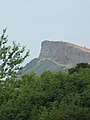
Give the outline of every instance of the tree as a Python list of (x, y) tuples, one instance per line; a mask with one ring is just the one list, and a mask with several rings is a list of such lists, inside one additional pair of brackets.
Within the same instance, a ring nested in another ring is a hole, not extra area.
[(69, 74), (73, 74), (74, 72), (78, 72), (82, 69), (89, 68), (90, 70), (90, 64), (86, 63), (77, 63), (79, 64), (75, 64), (77, 65), (73, 68), (68, 69)]
[(6, 31), (6, 29), (3, 29), (3, 32), (0, 38), (0, 78), (3, 78), (15, 76), (18, 71), (22, 68), (21, 64), (29, 54), (29, 49), (25, 54), (25, 47), (21, 47), (20, 44), (16, 44), (14, 41), (12, 44), (12, 46), (10, 46), (6, 43), (8, 43), (8, 36), (5, 35)]

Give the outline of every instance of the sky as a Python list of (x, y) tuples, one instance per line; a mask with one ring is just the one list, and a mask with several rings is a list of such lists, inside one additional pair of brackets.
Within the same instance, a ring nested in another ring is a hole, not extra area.
[(90, 0), (0, 0), (0, 35), (1, 33), (3, 28), (7, 28), (7, 31), (9, 42), (10, 45), (12, 41), (16, 41), (16, 43), (20, 43), (22, 46), (26, 46), (27, 47), (25, 48), (30, 50), (30, 55), (26, 62), (28, 62), (32, 59), (38, 57), (40, 52), (41, 46), (41, 42), (45, 40), (56, 41), (60, 41), (60, 40), (73, 43), (80, 45), (85, 46), (90, 48)]

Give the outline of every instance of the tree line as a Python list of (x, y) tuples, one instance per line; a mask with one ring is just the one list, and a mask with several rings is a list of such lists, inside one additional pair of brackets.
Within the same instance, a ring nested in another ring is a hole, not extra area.
[(76, 72), (72, 74), (67, 73), (63, 72), (53, 73), (49, 71), (47, 71), (38, 76), (34, 73), (25, 75), (20, 79), (16, 80), (9, 78), (4, 81), (0, 81), (0, 119), (3, 120), (90, 120), (90, 69), (88, 68), (83, 68), (85, 69), (81, 69), (78, 73)]

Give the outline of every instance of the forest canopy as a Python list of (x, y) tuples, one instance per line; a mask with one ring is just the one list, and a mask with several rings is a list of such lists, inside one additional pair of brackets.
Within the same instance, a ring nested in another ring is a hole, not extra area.
[(0, 81), (0, 119), (3, 120), (90, 120), (90, 68), (83, 68), (76, 72), (72, 74), (65, 72), (51, 73), (53, 72), (47, 71), (45, 72), (40, 75), (36, 75), (35, 73), (23, 75), (21, 79), (15, 80), (11, 78), (6, 79), (6, 81)]

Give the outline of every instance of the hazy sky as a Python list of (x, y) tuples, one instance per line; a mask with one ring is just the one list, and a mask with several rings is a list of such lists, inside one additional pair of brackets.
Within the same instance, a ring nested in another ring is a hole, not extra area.
[(0, 0), (0, 32), (1, 34), (1, 30), (6, 27), (8, 28), (7, 33), (9, 36), (9, 42), (14, 41), (18, 42), (16, 43), (21, 43), (21, 45), (26, 45), (29, 50), (31, 51), (30, 56), (28, 59), (28, 60), (33, 58), (38, 57), (40, 50), (40, 45), (43, 40), (54, 40), (54, 41), (58, 40), (62, 40), (72, 42), (81, 45), (85, 46), (90, 47), (90, 0)]

